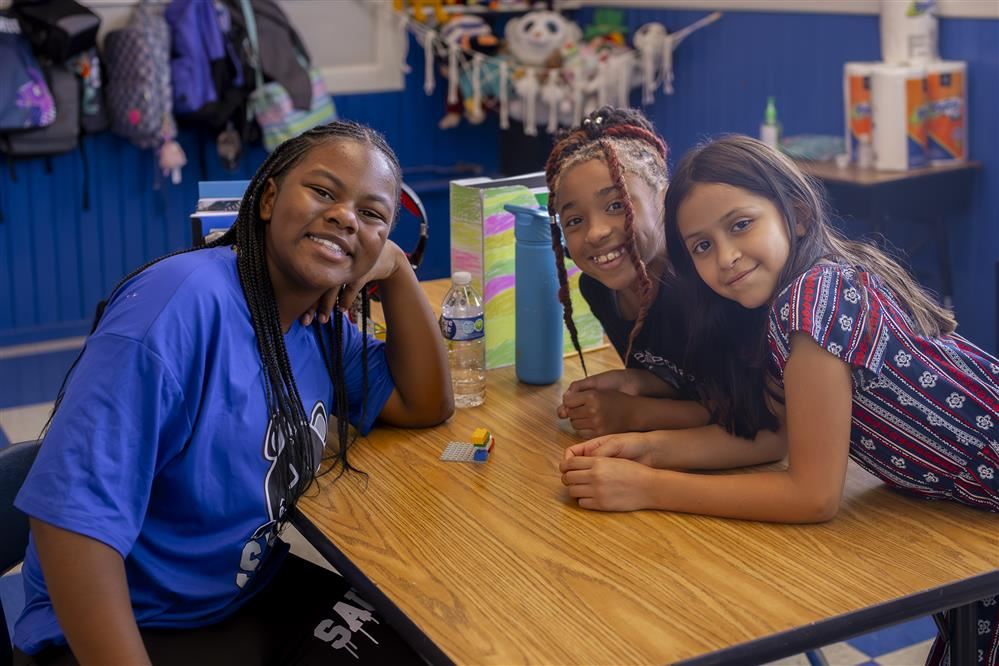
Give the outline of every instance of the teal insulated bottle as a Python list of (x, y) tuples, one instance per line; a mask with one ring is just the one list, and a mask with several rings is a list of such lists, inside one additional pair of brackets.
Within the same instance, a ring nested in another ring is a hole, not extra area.
[(554, 383), (561, 378), (563, 367), (563, 321), (562, 306), (557, 298), (559, 288), (551, 237), (550, 218), (544, 209), (507, 204), (504, 208), (515, 215), (515, 367), (518, 380), (524, 383), (542, 385)]

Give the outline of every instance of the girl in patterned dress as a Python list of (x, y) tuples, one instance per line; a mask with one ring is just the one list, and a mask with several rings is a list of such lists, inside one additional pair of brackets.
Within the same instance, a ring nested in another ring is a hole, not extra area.
[[(667, 246), (672, 265), (690, 295), (687, 369), (698, 377), (703, 404), (710, 405), (714, 426), (680, 431), (610, 435), (569, 447), (562, 462), (563, 480), (581, 507), (608, 510), (652, 508), (776, 522), (817, 522), (832, 519), (838, 510), (849, 457), (893, 488), (928, 499), (945, 499), (999, 513), (999, 360), (955, 333), (956, 322), (891, 259), (871, 245), (846, 240), (830, 227), (820, 194), (791, 160), (752, 138), (731, 135), (695, 149), (682, 160), (666, 195)], [(676, 470), (728, 468), (773, 456), (757, 437), (770, 429), (782, 434), (788, 469), (735, 475), (700, 475)], [(999, 615), (995, 598), (979, 603), (979, 663), (994, 664), (999, 660)], [(949, 647), (938, 640), (930, 654), (930, 663), (949, 663)]]

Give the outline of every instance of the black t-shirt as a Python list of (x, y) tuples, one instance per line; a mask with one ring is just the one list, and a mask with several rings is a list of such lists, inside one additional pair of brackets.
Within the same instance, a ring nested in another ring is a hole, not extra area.
[(645, 368), (670, 385), (677, 389), (682, 399), (698, 399), (692, 376), (678, 365), (678, 360), (682, 358), (686, 332), (682, 320), (682, 309), (674, 290), (667, 285), (661, 285), (644, 323), (633, 345), (630, 359), (624, 360), (628, 340), (634, 321), (624, 319), (620, 314), (614, 292), (584, 273), (580, 278), (580, 292), (597, 318), (626, 367)]

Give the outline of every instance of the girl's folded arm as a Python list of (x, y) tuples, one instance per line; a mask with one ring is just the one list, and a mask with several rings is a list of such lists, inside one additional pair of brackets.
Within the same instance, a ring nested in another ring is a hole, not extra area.
[(633, 387), (633, 391), (626, 391), (640, 396), (663, 398), (676, 398), (680, 396), (676, 388), (660, 378), (652, 372), (645, 368), (633, 368), (623, 370), (629, 384)]
[(632, 429), (640, 431), (663, 429), (684, 429), (705, 426), (709, 421), (710, 416), (708, 410), (697, 401), (655, 397), (650, 397), (646, 395), (640, 395), (629, 398), (629, 417)]
[(379, 418), (390, 424), (409, 427), (422, 427), (436, 425), (452, 415), (454, 407), (446, 352), (434, 314), (405, 255), (400, 252), (398, 268), (391, 277), (380, 282), (380, 291), (387, 332), (386, 345), (386, 356), (395, 387)]
[(759, 432), (754, 440), (742, 438), (728, 432), (720, 426), (713, 424), (679, 430), (663, 430), (648, 433), (653, 451), (652, 456), (652, 465), (659, 468), (677, 470), (720, 470), (764, 464), (780, 461), (787, 455), (786, 433), (782, 430), (777, 432), (765, 430)]
[(122, 557), (116, 550), (92, 538), (62, 529), (32, 518), (30, 524), (46, 583), (56, 616), (75, 657), (80, 664), (150, 664), (133, 614)]
[(848, 463), (852, 400), (852, 383), (849, 366), (823, 349), (808, 336), (800, 333), (792, 336), (792, 352), (785, 369), (784, 379), (788, 444), (788, 466), (785, 471), (724, 475), (697, 475), (663, 470), (658, 472), (652, 502), (657, 508), (728, 517), (781, 522), (818, 522), (831, 519), (838, 511)]

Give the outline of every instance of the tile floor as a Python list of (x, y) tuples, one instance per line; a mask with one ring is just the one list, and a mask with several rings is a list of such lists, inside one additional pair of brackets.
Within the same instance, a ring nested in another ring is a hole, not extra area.
[[(47, 419), (63, 376), (74, 360), (82, 343), (81, 337), (33, 345), (23, 345), (15, 347), (0, 347), (0, 396), (0, 447), (37, 437)], [(937, 629), (930, 618), (923, 618), (825, 647), (822, 652), (831, 666), (918, 666), (923, 663)], [(20, 575), (15, 572), (0, 579), (0, 598), (10, 625), (23, 603)], [(294, 552), (307, 559), (328, 567), (316, 550), (296, 532), (290, 528), (285, 535)], [(806, 666), (810, 663), (803, 654), (774, 662), (770, 666)]]

